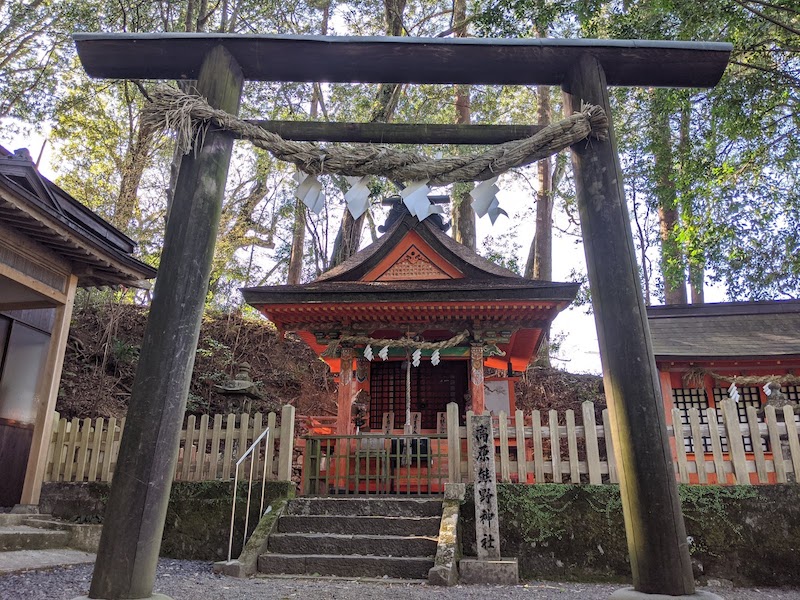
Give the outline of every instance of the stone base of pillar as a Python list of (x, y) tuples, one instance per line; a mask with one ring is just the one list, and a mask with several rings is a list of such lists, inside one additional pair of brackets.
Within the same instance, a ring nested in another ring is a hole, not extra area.
[(724, 600), (719, 595), (704, 591), (697, 591), (693, 594), (687, 595), (680, 595), (676, 596), (663, 594), (654, 594), (639, 592), (632, 588), (624, 588), (611, 593), (610, 600)]
[(465, 584), (517, 585), (519, 582), (517, 558), (484, 559), (470, 558), (459, 560), (460, 583)]
[(36, 504), (16, 504), (11, 510), (11, 514), (39, 514), (39, 506)]

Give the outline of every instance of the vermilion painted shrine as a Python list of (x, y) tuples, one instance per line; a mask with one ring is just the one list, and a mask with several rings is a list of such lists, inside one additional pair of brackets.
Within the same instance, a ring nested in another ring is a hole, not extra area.
[[(608, 85), (708, 87), (718, 83), (730, 57), (730, 44), (621, 40), (488, 40), (489, 39), (323, 38), (298, 36), (80, 34), (75, 40), (86, 72), (95, 77), (197, 79), (196, 90), (211, 106), (233, 114), (237, 113), (244, 80), (561, 85), (567, 115), (579, 112), (585, 103), (602, 108), (610, 118)], [(106, 521), (90, 595), (97, 598), (143, 598), (151, 595), (191, 368), (211, 265), (233, 136), (213, 129), (183, 158), (166, 232), (159, 273), (107, 511), (116, 518)], [(571, 146), (576, 190), (615, 449), (635, 591), (693, 597), (695, 588), (633, 246), (612, 124), (606, 138)], [(306, 302), (291, 301), (251, 290), (251, 299), (280, 322), (312, 335), (327, 332), (318, 322), (301, 323), (300, 308), (308, 311), (308, 317), (328, 319), (311, 301), (337, 285), (355, 294), (383, 285), (400, 289), (401, 282), (377, 281), (395, 274), (410, 277), (415, 273), (448, 279), (427, 279), (434, 288), (447, 280), (448, 298), (437, 298), (415, 282), (409, 294), (420, 294), (429, 314), (436, 301), (451, 311), (441, 332), (425, 317), (418, 333), (434, 340), (453, 332), (456, 319), (474, 320), (464, 324), (473, 343), (470, 345), (470, 403), (481, 408), (480, 392), (473, 387), (483, 380), (484, 347), (505, 347), (512, 369), (536, 348), (536, 332), (551, 314), (570, 299), (567, 287), (519, 288), (523, 284), (455, 250), (427, 225), (420, 227), (406, 219), (408, 233), (396, 226), (395, 235), (407, 234), (407, 243), (419, 238), (429, 246), (416, 253), (397, 239), (397, 254), (374, 264), (364, 255), (327, 278), (296, 291)], [(412, 315), (392, 309), (398, 314), (382, 333), (377, 325), (364, 328), (381, 335), (403, 333)], [(341, 343), (342, 389), (349, 390), (354, 350)], [(346, 327), (374, 317), (374, 307), (347, 308)], [(482, 279), (491, 286), (492, 299), (484, 289), (459, 289), (460, 282)], [(340, 432), (346, 429), (348, 394), (340, 398)], [(510, 324), (500, 330), (487, 317), (496, 314)], [(275, 307), (295, 303), (296, 314)], [(541, 296), (549, 288), (554, 296)]]
[[(437, 367), (430, 364), (431, 350), (425, 350), (420, 366), (412, 369), (411, 411), (421, 414), (421, 431), (437, 431), (437, 415), (446, 411), (448, 402), (458, 403), (462, 419), (467, 409), (481, 415), (486, 407), (483, 377), (484, 367), (498, 369), (501, 376), (493, 378), (499, 393), (491, 398), (489, 410), (513, 412), (513, 381), (507, 375), (524, 371), (542, 342), (543, 333), (557, 313), (574, 300), (578, 285), (527, 280), (481, 257), (454, 240), (430, 220), (421, 221), (406, 212), (379, 240), (310, 284), (243, 289), (246, 301), (260, 310), (282, 330), (297, 332), (314, 350), (323, 355), (329, 344), (345, 336), (394, 339), (408, 336), (430, 342), (447, 340), (467, 329), (470, 336), (456, 346), (440, 350), (442, 361)], [(323, 356), (334, 373), (354, 369), (354, 359), (359, 359), (356, 379), (348, 386), (340, 378), (337, 427), (339, 435), (355, 432), (351, 416), (351, 403), (361, 390), (368, 396), (367, 428), (382, 430), (385, 413), (392, 413), (396, 430), (405, 426), (405, 381), (408, 358), (405, 349), (393, 348), (385, 362), (376, 356), (370, 363), (363, 358), (366, 343), (343, 345), (337, 356)]]

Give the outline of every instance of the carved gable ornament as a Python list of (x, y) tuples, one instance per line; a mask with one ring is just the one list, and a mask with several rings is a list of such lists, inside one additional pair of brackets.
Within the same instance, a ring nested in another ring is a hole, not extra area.
[(415, 246), (411, 245), (400, 258), (381, 275), (375, 281), (397, 281), (420, 280), (431, 280), (454, 279), (433, 262)]

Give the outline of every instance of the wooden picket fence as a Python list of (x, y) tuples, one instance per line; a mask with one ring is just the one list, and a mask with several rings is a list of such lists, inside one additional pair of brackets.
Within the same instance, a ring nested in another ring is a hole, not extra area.
[[(672, 426), (667, 427), (677, 481), (684, 483), (754, 484), (796, 482), (800, 471), (800, 427), (792, 405), (777, 409), (767, 405), (761, 419), (753, 407), (747, 407), (747, 423), (740, 423), (735, 403), (726, 399), (717, 409), (688, 410), (689, 423), (678, 427), (678, 440)], [(593, 402), (583, 402), (580, 411), (518, 411), (513, 415), (500, 414), (493, 419), (498, 480), (503, 482), (596, 484), (619, 483), (608, 411), (603, 409), (598, 419)], [(268, 479), (288, 480), (291, 476), (294, 446), (294, 408), (287, 405), (277, 427), (277, 414), (234, 415), (190, 416), (181, 435), (175, 480), (189, 481), (233, 478), (236, 460), (268, 425), (274, 433), (253, 467), (257, 475), (267, 464)], [(107, 419), (55, 419), (44, 481), (111, 481), (126, 420)], [(472, 481), (473, 474), (468, 459), (473, 441), (469, 417), (461, 426), (457, 406), (453, 404), (441, 415), (442, 440), (431, 445), (437, 448), (431, 463), (447, 462), (437, 467), (447, 473), (447, 481)], [(686, 453), (684, 439), (691, 440), (694, 448), (710, 447), (711, 451)], [(681, 423), (681, 414), (676, 408), (672, 414), (672, 423)], [(364, 433), (359, 438), (390, 435)], [(745, 441), (752, 442), (751, 452), (745, 452)], [(249, 473), (249, 460), (243, 465)]]
[[(720, 402), (720, 408), (703, 410), (704, 421), (718, 425), (703, 425), (698, 409), (689, 409), (689, 424), (678, 426), (678, 440), (672, 426), (667, 427), (677, 481), (683, 483), (755, 484), (798, 482), (800, 470), (800, 442), (798, 420), (792, 405), (777, 409), (765, 406), (764, 417), (760, 419), (754, 407), (747, 407), (747, 423), (740, 423), (736, 406), (731, 400)], [(596, 484), (619, 483), (608, 410), (604, 408), (598, 421), (593, 402), (583, 402), (579, 422), (574, 410), (524, 413), (518, 410), (512, 417), (501, 412), (493, 421), (498, 481), (504, 482)], [(473, 473), (466, 457), (471, 456), (472, 435), (468, 411), (465, 426), (459, 426), (457, 410), (447, 410), (449, 481), (472, 481)], [(686, 453), (683, 438), (691, 438), (695, 448), (704, 448), (703, 442), (710, 443), (712, 452)], [(673, 423), (681, 423), (681, 413), (676, 408), (671, 414)], [(745, 452), (746, 439), (753, 440), (751, 452)], [(761, 440), (766, 440), (767, 451), (762, 447)], [(723, 453), (723, 440), (728, 447)]]
[[(500, 482), (597, 484), (618, 482), (616, 466), (611, 444), (610, 423), (607, 409), (602, 412), (601, 423), (597, 422), (594, 403), (585, 401), (581, 406), (580, 422), (571, 408), (560, 415), (555, 409), (547, 412), (536, 410), (526, 413), (518, 409), (512, 417), (503, 412), (493, 418), (493, 433), (495, 440), (497, 477)], [(459, 426), (455, 405), (450, 405), (447, 414), (448, 456), (450, 481), (472, 482), (474, 475), (468, 457), (472, 455), (473, 436), (471, 422), (472, 411), (467, 411), (466, 426)]]
[[(237, 460), (266, 428), (270, 429), (269, 442), (264, 445), (265, 450), (259, 453), (253, 468), (254, 473), (262, 474), (266, 465), (267, 479), (289, 480), (291, 475), (294, 435), (294, 406), (284, 406), (278, 426), (276, 413), (248, 415), (203, 415), (198, 419), (193, 415), (189, 416), (181, 433), (178, 458), (174, 479), (178, 481), (226, 480), (233, 478)], [(60, 419), (56, 412), (44, 481), (111, 481), (116, 464), (119, 446), (125, 427), (125, 419)], [(242, 465), (248, 474), (251, 458)]]

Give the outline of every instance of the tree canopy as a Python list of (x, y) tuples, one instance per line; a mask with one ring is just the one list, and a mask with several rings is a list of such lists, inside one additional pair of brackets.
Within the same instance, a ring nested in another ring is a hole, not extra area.
[[(58, 183), (140, 243), (144, 260), (157, 264), (179, 157), (171, 138), (144, 125), (140, 116), (154, 82), (89, 80), (81, 68), (69, 35), (74, 31), (292, 33), (314, 34), (521, 37), (591, 37), (731, 41), (736, 49), (721, 84), (710, 90), (614, 89), (612, 103), (646, 298), (671, 302), (701, 301), (704, 283), (720, 283), (730, 300), (796, 297), (800, 291), (800, 199), (798, 189), (798, 95), (800, 88), (800, 11), (791, 0), (706, 0), (690, 3), (673, 0), (481, 0), (470, 4), (454, 0), (360, 0), (340, 5), (329, 1), (167, 0), (152, 2), (95, 0), (0, 2), (0, 117), (4, 130), (32, 128), (46, 132), (57, 154)], [(211, 302), (221, 306), (240, 302), (235, 290), (240, 286), (310, 280), (376, 237), (383, 218), (382, 197), (398, 192), (395, 183), (376, 178), (370, 182), (371, 208), (361, 220), (348, 217), (342, 198), (349, 184), (340, 178), (324, 179), (329, 202), (318, 217), (293, 197), (292, 169), (246, 144), (237, 144), (235, 161), (230, 172), (211, 283)], [(241, 114), (247, 117), (341, 121), (523, 123), (562, 116), (560, 90), (483, 86), (457, 89), (423, 85), (268, 84), (248, 82)], [(537, 231), (528, 259), (515, 229), (493, 232), (479, 249), (492, 259), (533, 276), (550, 277), (552, 261), (546, 242), (554, 220), (576, 234), (570, 166), (562, 155), (543, 168), (530, 167), (503, 178), (514, 199), (505, 207)], [(466, 231), (463, 211), (454, 213), (459, 236)], [(465, 191), (448, 189), (458, 207)], [(428, 148), (428, 152), (455, 152), (454, 148)]]

